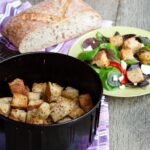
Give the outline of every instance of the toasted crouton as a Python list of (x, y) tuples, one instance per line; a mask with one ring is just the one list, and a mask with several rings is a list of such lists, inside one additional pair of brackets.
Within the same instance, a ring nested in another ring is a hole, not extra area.
[(28, 110), (35, 109), (35, 108), (39, 108), (40, 106), (43, 102), (43, 100), (31, 100), (30, 102), (29, 100), (28, 106)]
[(25, 122), (26, 120), (26, 111), (24, 110), (16, 109), (12, 109), (10, 113), (9, 118), (17, 121)]
[(8, 117), (10, 110), (10, 103), (12, 99), (11, 97), (3, 97), (5, 98), (0, 98), (0, 114), (5, 115), (3, 116)]
[(39, 106), (41, 107), (33, 109), (32, 110), (28, 110), (27, 114), (27, 118), (26, 122), (32, 124), (32, 123), (35, 124), (43, 124), (48, 117), (49, 117), (50, 111), (50, 107), (48, 103), (44, 102)]
[(118, 47), (122, 46), (123, 44), (123, 37), (120, 35), (116, 35), (111, 37), (110, 36), (110, 41), (111, 45)]
[(27, 96), (17, 93), (14, 93), (13, 98), (11, 104), (12, 107), (17, 108), (27, 108), (28, 100)]
[(40, 96), (43, 96), (45, 92), (46, 87), (46, 83), (33, 83), (32, 90), (32, 92), (39, 93), (40, 93)]
[[(31, 118), (30, 122), (27, 123), (31, 124), (45, 124), (45, 120), (41, 119), (37, 117), (32, 117), (34, 118)], [(46, 122), (46, 124), (47, 124), (47, 123)]]
[(10, 103), (0, 103), (0, 114), (6, 116), (4, 117), (8, 117), (8, 116), (10, 112)]
[(135, 68), (137, 69), (128, 70), (127, 73), (127, 77), (130, 82), (135, 83), (139, 83), (143, 81), (144, 81), (144, 76), (141, 69), (139, 68)]
[(43, 102), (37, 110), (36, 114), (37, 112), (37, 117), (44, 120), (47, 119), (50, 113), (50, 105), (48, 103), (44, 102)]
[(61, 94), (63, 89), (64, 88), (59, 85), (55, 83), (48, 82), (47, 85), (45, 95), (45, 97), (46, 95), (45, 100), (50, 102), (55, 101), (57, 101), (58, 97), (62, 95)]
[(63, 118), (63, 119), (58, 121), (58, 123), (62, 123), (67, 122), (73, 120), (69, 117), (67, 117)]
[(12, 97), (4, 97), (0, 98), (0, 103), (10, 103), (12, 101)]
[(87, 112), (93, 108), (93, 105), (91, 96), (88, 94), (83, 94), (79, 96), (79, 100), (80, 106), (85, 112)]
[(26, 122), (28, 123), (32, 123), (32, 120), (30, 119), (35, 118), (36, 118), (37, 114), (36, 111), (37, 113), (37, 109), (31, 109), (33, 110), (28, 110), (27, 113), (27, 117)]
[(103, 68), (107, 67), (110, 63), (110, 61), (107, 56), (106, 52), (103, 50), (101, 51), (99, 51), (94, 58), (92, 62), (92, 64), (96, 64), (98, 67)]
[(50, 116), (45, 120), (45, 124), (53, 124), (52, 118)]
[(17, 93), (25, 95), (28, 95), (29, 89), (24, 85), (24, 81), (18, 78), (16, 78), (16, 79), (9, 83), (9, 86), (12, 94)]
[(70, 117), (74, 119), (79, 117), (83, 115), (85, 112), (79, 107), (75, 109), (69, 114)]
[(34, 100), (39, 100), (41, 96), (41, 94), (40, 93), (30, 92), (28, 94), (29, 101)]
[(149, 64), (150, 66), (150, 51), (144, 50), (142, 50), (137, 54), (140, 61), (146, 64)]
[(121, 49), (120, 54), (122, 59), (125, 60), (132, 60), (134, 57), (133, 51), (129, 48), (125, 48), (127, 49)]
[(79, 95), (79, 91), (77, 89), (70, 87), (66, 87), (65, 90), (62, 91), (62, 96), (63, 96), (70, 99), (74, 99), (78, 97)]
[(124, 42), (123, 46), (125, 49), (128, 48), (132, 50), (134, 54), (141, 48), (144, 46), (140, 43), (140, 42), (135, 39), (135, 37), (133, 37), (128, 39)]
[(55, 102), (53, 102), (49, 104), (50, 108), (50, 114), (52, 112), (55, 106), (57, 106), (57, 103)]
[(52, 118), (54, 122), (56, 122), (60, 120), (66, 116), (74, 109), (78, 106), (77, 105), (74, 101), (68, 99), (64, 99), (66, 100), (59, 101), (55, 107), (54, 106), (53, 110), (50, 115)]

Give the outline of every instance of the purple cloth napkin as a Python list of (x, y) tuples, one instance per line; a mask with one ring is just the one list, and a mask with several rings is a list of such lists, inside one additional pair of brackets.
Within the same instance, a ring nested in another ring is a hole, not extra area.
[[(3, 27), (10, 17), (14, 16), (22, 11), (27, 9), (27, 8), (31, 7), (31, 4), (28, 2), (23, 3), (19, 0), (1, 0), (0, 3), (0, 43), (3, 43), (9, 49), (15, 51), (17, 50), (15, 46), (13, 46), (13, 44), (1, 35), (1, 32)], [(105, 100), (104, 96), (101, 101), (102, 101), (101, 105), (100, 120), (99, 126), (96, 135), (92, 144), (88, 149), (89, 150), (109, 150), (109, 121), (108, 104)], [(44, 49), (44, 51), (61, 53), (66, 54), (67, 54), (69, 49), (72, 45), (78, 38), (75, 39), (55, 45), (49, 48)], [(5, 144), (5, 139), (4, 132), (3, 134), (0, 130), (0, 150), (4, 150)], [(112, 25), (112, 21), (106, 20), (105, 20), (101, 23), (101, 27), (108, 27)]]

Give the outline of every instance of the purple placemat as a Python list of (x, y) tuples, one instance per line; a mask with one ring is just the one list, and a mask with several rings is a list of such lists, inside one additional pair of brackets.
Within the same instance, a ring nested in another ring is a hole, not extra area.
[[(7, 48), (13, 51), (17, 51), (16, 47), (12, 44), (5, 38), (1, 35), (1, 32), (3, 27), (7, 21), (11, 16), (14, 16), (22, 11), (27, 9), (27, 8), (31, 7), (31, 4), (28, 2), (23, 3), (19, 0), (1, 0), (0, 3), (0, 43), (4, 44)], [(101, 105), (100, 120), (99, 126), (96, 135), (92, 144), (88, 149), (89, 150), (109, 150), (109, 121), (108, 104), (105, 100), (104, 96), (101, 101), (102, 101)], [(69, 49), (72, 45), (78, 38), (75, 39), (55, 45), (49, 48), (44, 49), (41, 51), (55, 52), (60, 53), (67, 54)], [(0, 129), (0, 150), (5, 150), (5, 134)], [(102, 27), (108, 27), (112, 25), (112, 21), (106, 20), (105, 20), (99, 25)]]

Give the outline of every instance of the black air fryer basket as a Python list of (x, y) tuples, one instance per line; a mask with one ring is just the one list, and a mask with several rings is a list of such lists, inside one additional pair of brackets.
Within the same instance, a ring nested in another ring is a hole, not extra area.
[(85, 150), (90, 145), (93, 140), (97, 128), (99, 123), (100, 105), (100, 101), (102, 94), (102, 84), (98, 76), (89, 66), (82, 62), (72, 57), (60, 54), (52, 53), (32, 53), (30, 54), (24, 54), (15, 56), (8, 59), (0, 63), (0, 96), (9, 96), (10, 92), (8, 88), (8, 83), (16, 78), (20, 78), (23, 79), (26, 85), (30, 85), (34, 82), (44, 82), (48, 81), (55, 82), (63, 86), (71, 86), (77, 88), (82, 93), (89, 93), (92, 97), (94, 105), (93, 109), (84, 115), (72, 121), (65, 123), (50, 125), (32, 125), (19, 122), (11, 120), (2, 116), (0, 118), (3, 121), (5, 134), (5, 140), (6, 150)]

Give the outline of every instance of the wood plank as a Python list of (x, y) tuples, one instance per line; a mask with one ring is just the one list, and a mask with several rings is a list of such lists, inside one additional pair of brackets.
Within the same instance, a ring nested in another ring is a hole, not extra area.
[[(113, 20), (115, 23), (116, 17), (118, 6), (119, 0), (84, 0), (88, 3), (102, 15), (103, 19), (106, 19)], [(43, 0), (28, 0), (33, 4), (37, 4), (39, 2)], [(27, 0), (21, 0), (24, 2)]]
[[(149, 109), (150, 105), (150, 95), (146, 95), (146, 96), (137, 97), (133, 98), (125, 98), (127, 99), (119, 98), (114, 98), (108, 97), (109, 102), (110, 120), (110, 150), (146, 150), (150, 149), (150, 113)], [(116, 25), (120, 25), (137, 27), (149, 30), (150, 32), (150, 21), (149, 17), (150, 11), (149, 7), (150, 5), (150, 1), (148, 0), (120, 0), (117, 18), (116, 21)]]
[(118, 8), (119, 0), (84, 0), (88, 3), (101, 14), (103, 19), (112, 20), (115, 24), (117, 13)]
[(120, 0), (117, 19), (116, 20), (116, 24), (118, 25), (131, 26), (138, 27), (144, 29), (146, 29), (150, 31), (150, 21), (149, 17), (150, 13), (150, 7), (149, 9), (150, 4), (150, 0)]
[(149, 99), (150, 95), (146, 95), (148, 96), (142, 96), (138, 98), (131, 98), (127, 99), (119, 98), (108, 98), (109, 100), (110, 124), (110, 150), (146, 150), (150, 149), (150, 113), (149, 109), (150, 105), (150, 101)]

